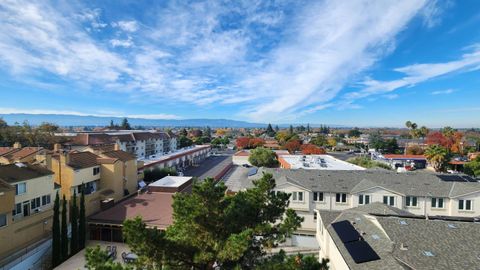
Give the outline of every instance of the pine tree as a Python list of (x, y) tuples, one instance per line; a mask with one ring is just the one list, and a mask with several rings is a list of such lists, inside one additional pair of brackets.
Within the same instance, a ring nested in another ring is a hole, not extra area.
[(63, 196), (62, 211), (62, 216), (61, 237), (61, 254), (62, 262), (68, 259), (69, 250), (68, 249), (69, 245), (68, 244), (68, 234), (67, 207), (67, 202), (64, 194)]
[(58, 266), (61, 262), (61, 242), (60, 233), (61, 235), (60, 228), (60, 201), (58, 191), (54, 202), (53, 224), (52, 225), (52, 266), (54, 267)]
[(85, 206), (85, 195), (82, 188), (80, 201), (79, 220), (79, 237), (78, 242), (79, 250), (85, 248), (86, 226)]
[(77, 199), (77, 195), (75, 190), (74, 193), (73, 198), (71, 201), (70, 215), (71, 231), (70, 252), (70, 256), (72, 256), (78, 252), (78, 214)]
[(131, 130), (131, 127), (129, 123), (127, 118), (123, 118), (120, 128), (121, 126), (121, 129), (126, 130)]
[(293, 127), (294, 126), (290, 125), (289, 129), (289, 133), (291, 136), (294, 132)]

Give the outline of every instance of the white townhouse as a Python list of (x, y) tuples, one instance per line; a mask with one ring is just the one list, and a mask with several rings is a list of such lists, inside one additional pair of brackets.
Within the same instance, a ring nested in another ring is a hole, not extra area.
[(316, 229), (317, 214), (315, 210), (340, 211), (363, 205), (378, 202), (407, 211), (412, 214), (422, 216), (443, 216), (466, 217), (472, 218), (480, 216), (480, 183), (471, 178), (459, 175), (448, 175), (419, 172), (399, 173), (383, 170), (347, 171), (338, 171), (269, 169), (262, 168), (256, 173), (243, 181), (248, 182), (262, 176), (262, 172), (272, 173), (277, 185), (276, 190), (291, 194), (289, 207), (295, 210), (304, 220), (298, 232), (313, 235)]

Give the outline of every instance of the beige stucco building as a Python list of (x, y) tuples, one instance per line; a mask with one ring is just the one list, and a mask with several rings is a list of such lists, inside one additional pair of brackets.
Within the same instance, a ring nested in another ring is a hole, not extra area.
[(67, 200), (70, 200), (74, 193), (80, 194), (84, 186), (85, 195), (85, 206), (87, 216), (97, 212), (101, 209), (102, 202), (109, 203), (118, 201), (128, 195), (136, 192), (137, 188), (137, 165), (136, 158), (132, 155), (126, 152), (119, 150), (115, 150), (96, 154), (89, 152), (77, 152), (75, 151), (55, 154), (52, 159), (51, 164), (51, 170), (55, 172), (55, 182), (61, 186), (62, 194), (66, 196)]
[(43, 167), (35, 165), (27, 165), (19, 163), (15, 164), (5, 165), (0, 166), (0, 262), (0, 266), (6, 264), (11, 260), (18, 259), (14, 256), (20, 251), (29, 246), (49, 237), (51, 232), (53, 210), (53, 202), (56, 191), (54, 181), (53, 173)]

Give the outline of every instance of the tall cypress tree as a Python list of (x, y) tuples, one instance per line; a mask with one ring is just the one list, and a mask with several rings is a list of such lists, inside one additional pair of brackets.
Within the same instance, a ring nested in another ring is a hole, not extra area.
[(69, 250), (68, 239), (68, 234), (67, 207), (67, 202), (64, 194), (63, 196), (62, 211), (62, 216), (61, 237), (61, 255), (62, 261), (64, 261), (68, 259)]
[(85, 198), (84, 189), (82, 188), (81, 196), (80, 201), (79, 220), (79, 250), (85, 248), (86, 229), (86, 225), (85, 206)]
[(54, 203), (53, 223), (52, 226), (52, 266), (54, 267), (58, 266), (61, 262), (61, 240), (60, 233), (61, 235), (60, 228), (60, 202), (58, 190), (56, 196)]
[(72, 199), (71, 204), (70, 219), (71, 227), (71, 231), (70, 252), (70, 256), (72, 256), (78, 252), (78, 237), (79, 239), (78, 232), (78, 213), (77, 200), (77, 196), (76, 191), (74, 191), (73, 199)]

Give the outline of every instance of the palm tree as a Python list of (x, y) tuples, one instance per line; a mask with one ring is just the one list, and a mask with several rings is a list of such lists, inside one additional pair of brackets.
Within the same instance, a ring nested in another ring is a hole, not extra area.
[(445, 166), (446, 165), (448, 161), (449, 153), (447, 149), (439, 145), (430, 145), (425, 151), (425, 155), (428, 161), (434, 169), (436, 172), (444, 170)]

